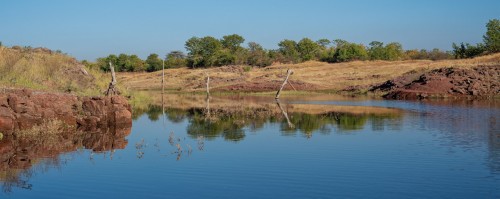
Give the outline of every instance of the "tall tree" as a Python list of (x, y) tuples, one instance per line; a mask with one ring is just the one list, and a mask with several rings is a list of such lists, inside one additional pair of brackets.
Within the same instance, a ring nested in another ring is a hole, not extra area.
[(115, 70), (118, 72), (123, 72), (127, 71), (127, 65), (130, 65), (130, 63), (128, 63), (129, 56), (125, 54), (122, 53), (118, 55), (118, 59), (116, 64), (115, 66)]
[(166, 57), (165, 66), (168, 68), (175, 68), (182, 67), (186, 66), (187, 63), (186, 56), (182, 51), (172, 51), (166, 55)]
[(202, 51), (203, 53), (201, 42), (201, 38), (195, 37), (191, 37), (193, 38), (188, 39), (185, 44), (185, 47), (188, 52), (188, 65), (191, 67), (195, 67), (201, 64), (203, 60)]
[(147, 66), (147, 70), (148, 72), (157, 71), (162, 69), (162, 60), (159, 58), (158, 54), (152, 53), (147, 58), (145, 62), (146, 62)]
[(145, 71), (146, 69), (146, 65), (144, 61), (137, 56), (137, 55), (134, 54), (129, 56), (129, 62), (128, 60), (129, 65), (126, 66), (128, 72), (129, 71)]
[(326, 49), (331, 43), (331, 41), (327, 39), (320, 39), (317, 41), (315, 42), (323, 48)]
[(368, 54), (365, 47), (361, 44), (350, 43), (345, 41), (341, 40), (341, 42), (337, 43), (337, 48), (334, 55), (334, 59), (332, 59), (336, 62), (345, 62), (357, 60), (364, 60), (368, 58)]
[(267, 66), (271, 64), (271, 61), (268, 56), (266, 51), (265, 51), (261, 45), (255, 42), (249, 42), (248, 45), (249, 55), (247, 60), (247, 64), (249, 65), (263, 67)]
[(295, 63), (299, 62), (300, 58), (300, 54), (298, 50), (297, 44), (295, 41), (286, 39), (284, 40), (283, 40), (278, 44), (279, 48), (279, 52), (284, 56), (285, 61)]
[(116, 55), (112, 54), (111, 54), (107, 56), (109, 57), (102, 58), (98, 58), (97, 61), (99, 68), (103, 71), (110, 71), (109, 66), (110, 61), (113, 65), (116, 65), (118, 60), (118, 58)]
[(492, 19), (491, 21), (490, 19), (486, 26), (487, 27), (487, 31), (483, 37), (484, 43), (487, 50), (491, 53), (493, 53), (500, 52), (500, 20), (496, 19)]
[(234, 53), (235, 52), (240, 48), (241, 48), (241, 44), (246, 40), (241, 36), (236, 34), (231, 34), (233, 35), (229, 35), (223, 36), (222, 40), (221, 38), (221, 43), (224, 48), (228, 49), (232, 52)]
[(297, 47), (300, 54), (300, 57), (302, 61), (306, 61), (311, 60), (316, 58), (320, 49), (320, 46), (315, 42), (308, 38), (304, 38), (298, 42)]
[(385, 46), (385, 60), (399, 60), (403, 58), (404, 52), (401, 44), (397, 42), (393, 42), (388, 44)]
[(177, 50), (173, 51), (172, 51), (167, 54), (167, 58), (185, 59), (186, 58), (186, 54), (185, 56), (184, 52)]
[(381, 60), (385, 59), (385, 53), (386, 55), (385, 49), (382, 42), (376, 41), (372, 41), (371, 43), (370, 41), (369, 55), (371, 60)]
[(336, 39), (331, 42), (335, 45), (335, 49), (336, 47), (337, 49), (343, 46), (344, 45), (348, 44), (350, 43), (345, 40), (340, 39)]
[(218, 54), (222, 49), (222, 45), (220, 41), (213, 37), (207, 36), (206, 37), (200, 38), (194, 37), (188, 40), (185, 45), (186, 49), (189, 51), (188, 56), (188, 64), (192, 67), (203, 66), (201, 67), (214, 66), (217, 60)]

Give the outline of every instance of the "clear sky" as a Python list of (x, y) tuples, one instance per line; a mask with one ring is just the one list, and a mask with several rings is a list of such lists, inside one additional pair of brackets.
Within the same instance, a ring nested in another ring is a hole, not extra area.
[(94, 60), (98, 57), (121, 53), (136, 54), (143, 58), (153, 52), (163, 56), (171, 50), (184, 50), (184, 42), (191, 37), (213, 36), (219, 38), (225, 35), (236, 33), (244, 37), (246, 42), (254, 41), (269, 49), (277, 49), (277, 43), (284, 39), (292, 39), (297, 41), (306, 36), (314, 40), (323, 38), (332, 39), (343, 39), (351, 42), (367, 44), (375, 40), (386, 43), (394, 41), (401, 43), (405, 49), (423, 48), (427, 49), (438, 48), (450, 51), (452, 42), (467, 42), (473, 44), (481, 42), (486, 29), (485, 25), (489, 19), (500, 18), (500, 0), (352, 0), (346, 1), (322, 0), (174, 0), (28, 0), (0, 0), (0, 41), (7, 46), (17, 45), (58, 49), (80, 59)]

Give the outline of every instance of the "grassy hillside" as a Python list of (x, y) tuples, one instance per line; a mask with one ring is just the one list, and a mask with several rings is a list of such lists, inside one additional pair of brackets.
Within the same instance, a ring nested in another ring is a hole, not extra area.
[[(203, 69), (192, 69), (182, 68), (165, 70), (165, 89), (173, 91), (204, 91), (205, 85), (206, 74), (209, 74), (211, 81), (211, 88), (215, 91), (275, 91), (283, 81), (287, 69), (293, 69), (294, 73), (290, 78), (291, 83), (297, 90), (318, 91), (338, 91), (354, 87), (366, 88), (370, 85), (381, 83), (410, 72), (416, 74), (438, 68), (448, 67), (471, 68), (482, 65), (496, 65), (500, 64), (500, 53), (471, 59), (449, 60), (433, 61), (425, 60), (391, 61), (357, 61), (353, 62), (329, 64), (329, 63), (312, 61), (299, 64), (280, 64), (271, 66), (264, 68), (248, 68), (248, 66), (231, 66)], [(161, 71), (150, 73), (118, 73), (118, 80), (124, 87), (135, 90), (161, 89)], [(290, 86), (285, 90), (291, 90)]]
[(109, 82), (109, 78), (104, 78), (101, 72), (87, 69), (74, 58), (61, 53), (57, 53), (45, 48), (30, 48), (14, 47), (10, 48), (4, 47), (0, 47), (0, 87), (30, 88), (40, 90), (70, 92), (82, 95), (99, 95), (106, 87), (107, 82)]

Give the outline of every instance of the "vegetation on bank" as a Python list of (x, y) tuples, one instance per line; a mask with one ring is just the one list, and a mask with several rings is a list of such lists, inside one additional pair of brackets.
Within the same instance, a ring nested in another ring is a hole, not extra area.
[(106, 57), (98, 58), (96, 62), (90, 62), (85, 60), (81, 62), (90, 68), (98, 68), (104, 71), (108, 71), (110, 62), (116, 67), (116, 71), (121, 72), (135, 72), (142, 71), (151, 72), (161, 70), (164, 64), (165, 68), (174, 68), (187, 67), (192, 68), (225, 66), (230, 65), (246, 65), (256, 67), (264, 67), (269, 66), (274, 63), (300, 63), (313, 60), (331, 63), (335, 63), (362, 60), (388, 60), (392, 61), (399, 60), (433, 60), (452, 59), (453, 55), (449, 52), (442, 51), (436, 48), (431, 51), (423, 49), (403, 50), (401, 43), (393, 42), (384, 45), (383, 42), (375, 41), (371, 42), (368, 47), (362, 44), (353, 43), (339, 39), (335, 40), (321, 39), (315, 42), (309, 38), (304, 38), (299, 41), (285, 39), (278, 44), (279, 48), (271, 50), (264, 49), (261, 45), (255, 42), (249, 42), (247, 47), (241, 46), (245, 40), (241, 35), (234, 34), (232, 35), (227, 35), (220, 39), (209, 36), (201, 37), (203, 38), (193, 37), (186, 42), (187, 55), (180, 51), (173, 51), (167, 54), (164, 60), (157, 54), (152, 53), (144, 61), (136, 55), (121, 54), (117, 55), (112, 54)]
[(490, 54), (500, 52), (500, 20), (497, 19), (493, 19), (488, 22), (486, 26), (487, 30), (483, 38), (483, 43), (479, 43), (474, 45), (467, 43), (464, 44), (463, 42), (459, 45), (455, 43), (452, 44), (453, 49), (453, 53), (456, 59), (471, 58), (481, 55)]
[(94, 63), (83, 61), (83, 63), (91, 68), (99, 68), (107, 72), (109, 62), (113, 63), (119, 72), (127, 72), (144, 71), (151, 72), (161, 70), (164, 62), (165, 68), (171, 68), (188, 67), (192, 68), (235, 65), (245, 65), (257, 67), (265, 67), (275, 63), (300, 63), (312, 60), (331, 63), (335, 63), (368, 60), (436, 60), (472, 58), (478, 56), (500, 52), (500, 20), (492, 19), (486, 25), (487, 31), (483, 37), (484, 43), (473, 45), (468, 43), (452, 44), (453, 51), (446, 52), (436, 48), (430, 51), (423, 49), (404, 50), (403, 46), (397, 42), (385, 43), (378, 41), (373, 41), (367, 45), (355, 43), (339, 39), (332, 40), (326, 39), (321, 39), (314, 41), (307, 37), (297, 41), (285, 39), (278, 43), (278, 49), (265, 49), (259, 44), (255, 42), (248, 42), (246, 47), (242, 46), (245, 40), (242, 36), (235, 34), (224, 36), (218, 39), (211, 36), (199, 37), (192, 37), (185, 42), (185, 47), (187, 51), (187, 55), (180, 51), (173, 51), (165, 55), (164, 61), (158, 54), (150, 54), (145, 61), (134, 55), (121, 54), (117, 55), (112, 54), (106, 57), (100, 58)]
[[(110, 75), (102, 72), (109, 70), (108, 62), (112, 62), (117, 71), (145, 71), (154, 72), (161, 69), (164, 61), (166, 68), (179, 68), (170, 71), (166, 80), (166, 89), (182, 91), (190, 90), (195, 91), (203, 86), (203, 72), (197, 72), (188, 68), (219, 66), (228, 66), (210, 68), (208, 72), (213, 76), (213, 88), (236, 90), (263, 91), (259, 86), (272, 85), (282, 80), (283, 65), (297, 72), (294, 76), (303, 82), (294, 82), (312, 90), (340, 90), (348, 87), (382, 82), (412, 70), (429, 69), (454, 65), (471, 65), (468, 60), (420, 61), (416, 60), (435, 60), (468, 58), (500, 52), (500, 20), (494, 19), (488, 22), (486, 32), (483, 38), (484, 43), (472, 45), (466, 43), (461, 45), (453, 44), (454, 52), (444, 52), (438, 49), (430, 51), (422, 50), (403, 50), (402, 45), (396, 42), (385, 44), (375, 40), (367, 46), (342, 40), (321, 39), (317, 41), (306, 38), (299, 41), (285, 40), (278, 43), (279, 49), (269, 50), (254, 42), (248, 42), (248, 47), (242, 47), (245, 40), (241, 35), (227, 35), (219, 39), (209, 36), (200, 38), (194, 37), (186, 41), (187, 55), (180, 51), (173, 51), (167, 54), (165, 61), (157, 54), (150, 54), (145, 61), (135, 55), (120, 54), (98, 59), (95, 63), (84, 61), (80, 62), (60, 51), (52, 51), (48, 49), (16, 46), (7, 47), (0, 45), (0, 85), (7, 87), (21, 87), (34, 89), (71, 92), (81, 95), (100, 95), (109, 83)], [(124, 95), (130, 96), (129, 89), (161, 88), (153, 72), (144, 74), (123, 74), (119, 79), (121, 91)], [(495, 61), (499, 57), (495, 54), (487, 58), (482, 58), (473, 65)], [(235, 67), (230, 65), (243, 65), (243, 67)], [(371, 60), (368, 62), (362, 62), (358, 60)], [(273, 63), (280, 63), (268, 68)], [(259, 70), (262, 66), (266, 69)], [(403, 61), (391, 62), (395, 60)]]
[[(336, 63), (331, 63), (312, 61), (296, 64), (276, 64), (265, 68), (253, 67), (248, 71), (244, 70), (245, 66), (234, 66), (212, 67), (201, 70), (193, 70), (185, 67), (181, 68), (170, 69), (165, 72), (165, 80), (164, 84), (166, 92), (196, 92), (205, 93), (206, 84), (206, 73), (210, 74), (210, 88), (211, 94), (218, 92), (240, 93), (249, 92), (268, 92), (272, 96), (282, 83), (286, 73), (286, 69), (291, 69), (295, 72), (289, 79), (292, 85), (300, 92), (318, 91), (331, 93), (346, 90), (368, 90), (368, 86), (382, 83), (409, 73), (417, 75), (427, 71), (447, 67), (470, 69), (475, 67), (496, 65), (500, 64), (500, 53), (490, 55), (482, 56), (471, 59), (458, 59), (433, 61), (429, 60), (378, 61), (360, 61)], [(118, 73), (117, 78), (123, 87), (133, 90), (161, 90), (161, 71), (147, 73)], [(287, 86), (285, 90), (294, 90)], [(299, 94), (293, 91), (293, 95)]]
[(109, 81), (100, 70), (88, 69), (74, 58), (64, 54), (59, 51), (54, 51), (44, 48), (36, 48), (15, 46), (8, 48), (9, 47), (0, 46), (0, 81), (0, 85), (4, 87), (14, 87), (29, 88), (38, 90), (59, 91), (75, 93), (81, 95), (99, 95), (101, 90), (106, 87)]

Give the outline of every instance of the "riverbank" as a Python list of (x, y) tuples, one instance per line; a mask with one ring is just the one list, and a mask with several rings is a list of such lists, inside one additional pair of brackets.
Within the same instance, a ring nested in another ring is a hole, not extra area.
[[(60, 128), (68, 129), (71, 131), (94, 131), (98, 129), (105, 129), (110, 128), (115, 129), (130, 128), (132, 123), (131, 116), (131, 108), (126, 98), (121, 96), (99, 97), (83, 97), (70, 94), (51, 92), (45, 92), (26, 89), (2, 89), (0, 92), (0, 132), (6, 136), (10, 136), (21, 131), (35, 128), (45, 124), (50, 121), (59, 121), (54, 124), (61, 124)], [(57, 129), (60, 127), (53, 127)]]
[(478, 99), (485, 98), (491, 98), (498, 97), (500, 93), (500, 65), (493, 65), (489, 66), (478, 66), (471, 69), (455, 68), (454, 67), (437, 69), (420, 74), (416, 73), (409, 73), (394, 79), (385, 82), (379, 85), (373, 86), (369, 91), (376, 92), (388, 92), (382, 96), (387, 99), (413, 99), (436, 98), (452, 98), (461, 97)]
[[(299, 64), (280, 64), (262, 68), (250, 68), (243, 66), (230, 66), (202, 69), (195, 69), (181, 68), (165, 70), (165, 91), (170, 92), (204, 92), (206, 88), (206, 81), (207, 73), (210, 77), (210, 88), (212, 92), (251, 93), (271, 92), (277, 90), (285, 78), (287, 69), (292, 69), (294, 73), (289, 80), (292, 86), (286, 86), (284, 90), (296, 93), (310, 92), (331, 93), (346, 93), (352, 95), (366, 94), (383, 95), (389, 91), (374, 92), (376, 87), (388, 81), (404, 77), (408, 79), (408, 83), (418, 80), (423, 75), (436, 70), (443, 70), (447, 68), (453, 68), (457, 70), (474, 70), (479, 67), (488, 67), (497, 72), (500, 65), (500, 53), (471, 59), (449, 60), (432, 61), (426, 60), (389, 61), (358, 61), (343, 63), (329, 63), (312, 61)], [(119, 83), (126, 89), (135, 90), (161, 90), (162, 71), (150, 73), (121, 73), (117, 75)], [(498, 95), (494, 88), (487, 89), (486, 95)], [(498, 82), (498, 77), (492, 73), (487, 75), (494, 77), (488, 81)], [(470, 92), (461, 93), (457, 92), (456, 96), (474, 94)], [(446, 73), (439, 74), (435, 75), (445, 75)]]

